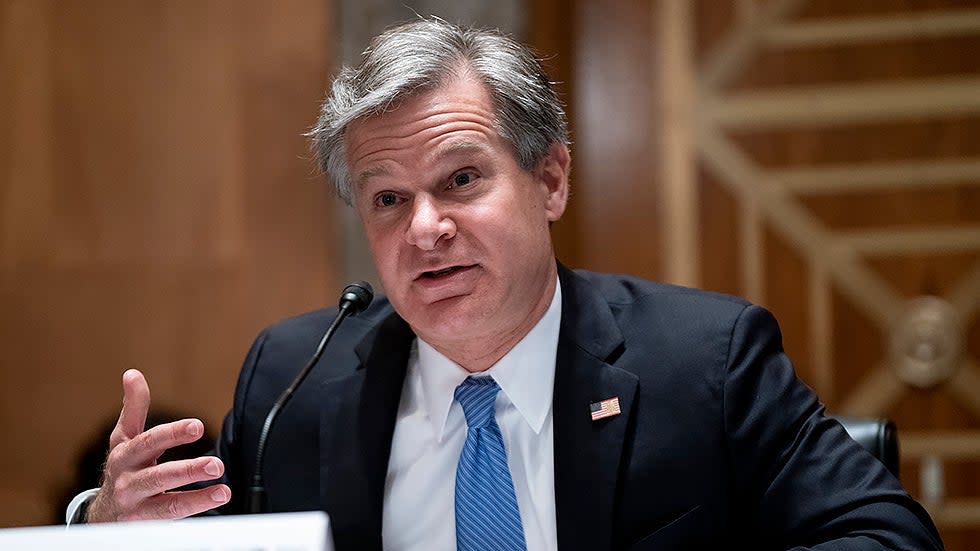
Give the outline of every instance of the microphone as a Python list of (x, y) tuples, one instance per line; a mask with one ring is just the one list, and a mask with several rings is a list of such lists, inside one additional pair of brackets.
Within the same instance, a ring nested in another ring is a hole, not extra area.
[(323, 335), (313, 355), (297, 376), (278, 398), (267, 415), (258, 440), (254, 472), (248, 495), (247, 513), (263, 513), (266, 507), (266, 495), (263, 479), (263, 460), (268, 437), (272, 427), (281, 411), (291, 399), (295, 392), (312, 370), (319, 360), (326, 345), (337, 328), (346, 317), (356, 314), (366, 309), (373, 299), (373, 289), (369, 283), (361, 281), (349, 285), (344, 288), (339, 299), (339, 312)]

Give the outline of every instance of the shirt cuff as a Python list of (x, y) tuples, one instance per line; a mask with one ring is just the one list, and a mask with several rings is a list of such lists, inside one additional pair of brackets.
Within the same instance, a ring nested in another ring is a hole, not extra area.
[(67, 507), (65, 520), (68, 527), (74, 524), (82, 524), (86, 522), (85, 516), (88, 506), (93, 501), (100, 488), (94, 488), (82, 492), (74, 497)]

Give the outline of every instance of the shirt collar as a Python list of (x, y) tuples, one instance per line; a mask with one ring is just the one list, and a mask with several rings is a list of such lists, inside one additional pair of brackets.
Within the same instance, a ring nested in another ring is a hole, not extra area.
[[(556, 285), (553, 298), (547, 311), (529, 333), (488, 370), (475, 376), (491, 375), (495, 379), (504, 394), (535, 433), (540, 433), (552, 405), (552, 401), (562, 303), (560, 281)], [(421, 398), (437, 440), (441, 442), (453, 402), (455, 388), (471, 374), (421, 339), (417, 339), (418, 363), (422, 394)]]

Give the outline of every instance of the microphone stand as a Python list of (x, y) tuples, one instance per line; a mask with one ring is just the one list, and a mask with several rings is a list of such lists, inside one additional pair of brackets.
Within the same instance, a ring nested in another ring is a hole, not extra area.
[(359, 282), (345, 287), (339, 303), (339, 312), (325, 332), (311, 358), (292, 382), (277, 399), (267, 415), (258, 440), (255, 463), (255, 468), (248, 494), (246, 509), (247, 513), (263, 513), (266, 508), (266, 492), (263, 479), (263, 460), (268, 437), (279, 414), (291, 399), (298, 388), (307, 377), (319, 360), (329, 340), (344, 319), (365, 309), (373, 298), (373, 291), (367, 282)]

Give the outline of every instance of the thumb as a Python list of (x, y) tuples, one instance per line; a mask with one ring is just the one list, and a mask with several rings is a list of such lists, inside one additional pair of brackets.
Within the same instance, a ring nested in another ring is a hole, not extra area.
[(118, 444), (131, 439), (143, 432), (150, 403), (150, 391), (145, 378), (139, 370), (131, 369), (125, 372), (122, 377), (123, 385), (123, 404), (119, 418), (110, 438), (110, 448), (114, 448)]

